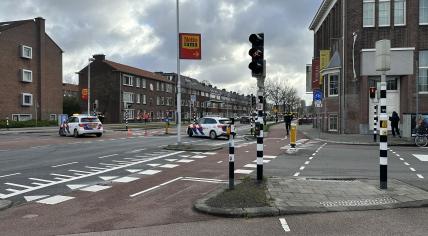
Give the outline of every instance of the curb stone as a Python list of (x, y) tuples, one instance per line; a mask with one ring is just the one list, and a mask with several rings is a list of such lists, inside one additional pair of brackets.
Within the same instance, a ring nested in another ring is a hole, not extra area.
[(0, 200), (0, 211), (8, 208), (12, 205), (12, 201), (8, 200)]

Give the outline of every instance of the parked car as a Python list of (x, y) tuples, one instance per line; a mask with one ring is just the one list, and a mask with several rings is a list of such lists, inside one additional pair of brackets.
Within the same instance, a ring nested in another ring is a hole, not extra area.
[(242, 116), (240, 119), (240, 123), (243, 124), (249, 124), (250, 122), (251, 117), (249, 116)]
[(69, 116), (68, 120), (60, 125), (59, 134), (59, 135), (64, 136), (70, 136), (79, 137), (83, 135), (94, 134), (98, 137), (101, 137), (103, 133), (103, 126), (99, 119), (95, 116), (81, 115), (74, 115), (70, 117)]
[(224, 136), (228, 136), (227, 131), (227, 129), (230, 123), (230, 119), (226, 118), (218, 117), (204, 117), (199, 119), (196, 123), (191, 124), (188, 126), (187, 133), (189, 137), (195, 136), (202, 137), (208, 137), (212, 139), (216, 139), (217, 137)]

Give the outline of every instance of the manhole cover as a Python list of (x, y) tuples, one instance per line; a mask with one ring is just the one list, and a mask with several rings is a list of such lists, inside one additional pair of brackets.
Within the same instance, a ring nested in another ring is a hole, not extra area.
[(387, 197), (383, 198), (370, 199), (352, 200), (333, 201), (321, 202), (320, 203), (320, 204), (326, 207), (335, 207), (346, 206), (344, 207), (351, 206), (366, 206), (381, 205), (397, 203), (398, 202), (394, 199)]

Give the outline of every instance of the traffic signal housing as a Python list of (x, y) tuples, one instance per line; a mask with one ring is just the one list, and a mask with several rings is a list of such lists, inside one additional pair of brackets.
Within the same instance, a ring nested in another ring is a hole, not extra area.
[(262, 76), (264, 71), (264, 62), (263, 64), (264, 58), (264, 33), (259, 33), (255, 34), (251, 34), (249, 37), (249, 41), (252, 43), (252, 47), (249, 51), (249, 55), (251, 56), (252, 60), (248, 67), (252, 72), (252, 76), (255, 77)]
[(377, 98), (376, 97), (376, 89), (377, 91), (376, 87), (370, 87), (369, 90), (369, 94), (371, 99)]

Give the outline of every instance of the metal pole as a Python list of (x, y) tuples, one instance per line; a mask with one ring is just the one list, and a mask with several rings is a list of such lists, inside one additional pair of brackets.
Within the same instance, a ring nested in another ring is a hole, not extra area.
[(6, 117), (6, 129), (9, 130), (9, 117)]
[[(375, 103), (374, 108), (374, 123), (373, 127), (374, 131), (373, 130), (374, 137), (373, 135), (374, 142), (377, 142), (377, 124), (378, 120), (377, 111), (378, 106)], [(374, 99), (373, 100), (374, 102)]]
[(257, 105), (258, 115), (256, 123), (256, 127), (258, 127), (259, 132), (257, 136), (257, 180), (262, 182), (263, 178), (263, 152), (264, 148), (263, 143), (263, 139), (264, 135), (263, 130), (263, 119), (264, 89), (264, 78), (258, 78), (257, 84), (258, 88), (257, 97), (258, 95), (258, 103)]
[(91, 61), (89, 58), (88, 69), (88, 94), (87, 109), (87, 113), (89, 117), (90, 114), (90, 67)]
[(234, 189), (234, 163), (235, 157), (234, 138), (235, 131), (234, 128), (234, 118), (232, 118), (231, 121), (230, 129), (229, 142), (229, 189)]
[(418, 58), (416, 61), (416, 114), (415, 121), (417, 121), (419, 114), (419, 67)]
[(181, 133), (180, 135), (181, 129), (181, 89), (180, 70), (180, 62), (179, 51), (180, 47), (179, 42), (180, 42), (179, 37), (179, 0), (176, 0), (176, 15), (177, 43), (177, 117), (177, 144), (181, 144)]
[(381, 82), (380, 105), (380, 189), (387, 189), (387, 151), (388, 147), (387, 143), (388, 121), (386, 101), (387, 85), (386, 78), (386, 74), (383, 70), (381, 77)]

